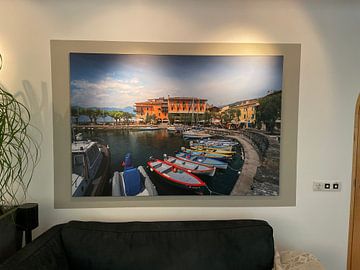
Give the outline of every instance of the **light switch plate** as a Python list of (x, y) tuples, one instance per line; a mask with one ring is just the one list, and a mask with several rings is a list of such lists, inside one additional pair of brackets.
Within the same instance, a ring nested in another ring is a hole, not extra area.
[(313, 191), (325, 191), (340, 192), (341, 190), (341, 182), (337, 181), (313, 181)]

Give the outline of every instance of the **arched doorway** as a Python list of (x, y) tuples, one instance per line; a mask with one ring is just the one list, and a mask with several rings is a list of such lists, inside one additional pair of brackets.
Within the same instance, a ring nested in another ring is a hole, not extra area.
[(356, 270), (360, 269), (360, 96), (359, 96), (356, 104), (355, 117), (354, 137), (353, 154), (353, 160), (352, 183), (351, 199), (350, 216), (349, 238), (348, 255), (348, 261), (347, 270)]

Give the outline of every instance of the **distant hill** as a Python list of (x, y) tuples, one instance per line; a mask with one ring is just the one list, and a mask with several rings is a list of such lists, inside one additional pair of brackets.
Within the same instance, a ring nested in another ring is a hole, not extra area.
[(128, 106), (123, 108), (109, 107), (102, 107), (98, 108), (98, 109), (106, 111), (121, 111), (130, 113), (134, 113), (134, 108), (130, 106)]
[[(130, 113), (134, 113), (134, 108), (130, 106), (128, 106), (123, 108), (109, 107), (90, 107), (90, 109), (98, 109), (104, 111), (121, 111)], [(74, 106), (73, 108), (78, 108), (78, 106)]]
[[(220, 106), (218, 106), (220, 109), (225, 107), (227, 106), (231, 107), (239, 105), (245, 101), (247, 100), (260, 99), (261, 97), (257, 98), (253, 98), (244, 100), (242, 100), (228, 104)], [(265, 96), (263, 96), (263, 97), (267, 96), (276, 94), (280, 92), (282, 92), (282, 90), (271, 90), (273, 91), (268, 91)]]

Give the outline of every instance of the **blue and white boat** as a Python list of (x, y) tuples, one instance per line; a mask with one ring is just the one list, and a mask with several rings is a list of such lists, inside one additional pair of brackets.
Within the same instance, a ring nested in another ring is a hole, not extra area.
[(131, 154), (129, 153), (125, 155), (125, 159), (122, 165), (124, 166), (124, 172), (115, 172), (112, 181), (112, 196), (153, 196), (158, 194), (154, 185), (147, 174), (142, 166), (137, 167), (133, 167), (132, 162)]
[(182, 152), (177, 154), (176, 153), (176, 157), (181, 160), (188, 161), (198, 162), (199, 163), (211, 166), (221, 169), (227, 169), (228, 165), (228, 163), (226, 162), (211, 158), (196, 155), (192, 155), (187, 153)]

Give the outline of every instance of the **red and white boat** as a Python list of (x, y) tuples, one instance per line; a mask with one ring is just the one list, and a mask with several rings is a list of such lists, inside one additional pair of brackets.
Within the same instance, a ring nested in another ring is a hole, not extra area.
[(178, 168), (193, 174), (198, 174), (205, 175), (214, 176), (216, 169), (214, 166), (211, 166), (207, 165), (197, 162), (189, 160), (183, 160), (175, 157), (169, 156), (164, 155), (164, 160), (165, 162)]
[(146, 162), (150, 169), (150, 171), (154, 172), (160, 176), (168, 182), (182, 188), (189, 189), (193, 189), (194, 191), (198, 190), (202, 187), (206, 187), (206, 184), (198, 177), (174, 165), (169, 162), (167, 162), (160, 160), (157, 159)]

